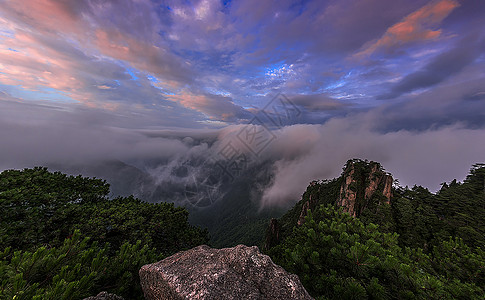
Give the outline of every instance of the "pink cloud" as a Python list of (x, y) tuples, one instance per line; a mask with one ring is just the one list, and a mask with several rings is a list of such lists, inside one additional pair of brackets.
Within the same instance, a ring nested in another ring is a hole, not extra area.
[(50, 39), (41, 40), (33, 34), (22, 30), (17, 30), (14, 37), (4, 41), (6, 46), (17, 50), (15, 51), (0, 48), (0, 69), (2, 73), (0, 77), (0, 82), (7, 85), (15, 85), (31, 91), (37, 91), (41, 87), (46, 87), (51, 88), (71, 94), (75, 100), (86, 101), (88, 97), (78, 92), (87, 87), (87, 83), (78, 70), (83, 69), (82, 63), (74, 59), (48, 45)]
[(3, 9), (8, 12), (10, 18), (17, 20), (19, 24), (23, 23), (33, 27), (38, 31), (48, 32), (52, 33), (60, 30), (80, 33), (86, 30), (86, 27), (80, 26), (81, 19), (76, 9), (82, 5), (82, 1), (72, 0), (24, 0), (20, 1), (12, 0), (8, 0), (2, 3)]
[(363, 50), (355, 55), (359, 57), (370, 55), (380, 49), (389, 49), (398, 47), (404, 44), (413, 42), (431, 40), (438, 38), (442, 33), (441, 29), (432, 29), (437, 26), (456, 8), (461, 4), (454, 0), (440, 0), (438, 1), (434, 1), (426, 5), (414, 12), (408, 15), (401, 21), (388, 28), (382, 37), (378, 40), (373, 42), (369, 45), (364, 46)]
[(234, 103), (231, 98), (218, 95), (197, 94), (197, 95), (190, 92), (184, 92), (178, 95), (171, 95), (167, 96), (169, 100), (175, 101), (186, 107), (200, 112), (206, 115), (213, 120), (232, 121), (242, 117), (246, 113), (243, 108), (235, 104)]
[[(56, 1), (52, 0), (26, 0), (24, 1), (7, 1), (2, 9), (7, 15), (9, 19), (16, 23), (15, 36), (23, 30), (23, 39), (32, 32), (39, 32), (45, 35), (51, 35), (61, 40), (71, 40), (82, 45), (84, 49), (94, 55), (99, 51), (106, 56), (125, 61), (133, 67), (156, 75), (169, 81), (171, 86), (180, 81), (190, 81), (187, 65), (169, 51), (157, 44), (156, 36), (151, 40), (146, 41), (141, 38), (136, 38), (130, 33), (111, 28), (103, 21), (102, 14), (104, 7), (75, 0)], [(49, 49), (38, 47), (38, 41), (31, 40), (31, 53), (36, 47), (44, 51)], [(49, 56), (44, 55), (47, 59)]]
[[(0, 80), (4, 84), (17, 86), (30, 91), (37, 91), (42, 88), (52, 88), (67, 94), (72, 98), (91, 106), (107, 107), (99, 98), (99, 90), (108, 91), (100, 87), (108, 87), (111, 80), (118, 79), (124, 75), (123, 67), (127, 66), (156, 76), (161, 80), (156, 85), (161, 88), (176, 88), (191, 81), (192, 77), (189, 65), (162, 46), (157, 33), (150, 37), (135, 34), (127, 29), (113, 29), (104, 17), (105, 11), (128, 5), (138, 5), (149, 11), (153, 8), (151, 2), (142, 2), (120, 1), (117, 5), (111, 4), (103, 5), (79, 0), (32, 0), (18, 1), (8, 0), (3, 2), (0, 8), (0, 30), (7, 30), (9, 34), (0, 37)], [(108, 108), (117, 107), (112, 102)], [(113, 102), (120, 99), (113, 98)], [(124, 18), (119, 18), (118, 23)], [(151, 25), (150, 20), (146, 23)]]
[(97, 29), (95, 33), (95, 44), (102, 53), (110, 57), (128, 62), (135, 68), (154, 74), (167, 81), (167, 85), (171, 87), (176, 87), (182, 82), (187, 82), (191, 80), (188, 69), (188, 65), (183, 63), (178, 57), (170, 53), (170, 51), (150, 43), (150, 44), (138, 39), (132, 37), (118, 30), (113, 30)]

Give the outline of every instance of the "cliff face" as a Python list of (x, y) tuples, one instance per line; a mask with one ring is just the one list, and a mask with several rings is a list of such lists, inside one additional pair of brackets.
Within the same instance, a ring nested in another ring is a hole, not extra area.
[(340, 189), (340, 194), (337, 200), (337, 205), (344, 207), (344, 211), (349, 212), (349, 214), (355, 217), (356, 215), (356, 210), (357, 190), (355, 190), (354, 186), (357, 186), (357, 181), (355, 177), (355, 170), (351, 167), (350, 170), (346, 170), (347, 175), (344, 177), (344, 181)]
[(392, 176), (384, 171), (379, 163), (356, 160), (349, 160), (342, 175), (343, 181), (336, 204), (343, 207), (345, 212), (348, 212), (351, 216), (356, 217), (360, 216), (363, 210), (373, 204), (382, 204), (382, 202), (389, 204), (392, 196), (392, 186), (393, 180)]
[(311, 211), (312, 211), (316, 208), (317, 204), (317, 202), (315, 198), (310, 193), (309, 198), (309, 200), (304, 203), (301, 210), (297, 223), (299, 226), (302, 225), (305, 220), (305, 218), (308, 214), (309, 209)]
[(360, 217), (362, 213), (367, 209), (371, 209), (372, 213), (378, 211), (381, 204), (390, 204), (392, 196), (392, 189), (393, 179), (391, 175), (385, 172), (379, 163), (371, 161), (354, 159), (348, 161), (344, 167), (342, 175), (338, 178), (330, 181), (312, 181), (303, 195), (302, 200), (295, 205), (296, 206), (279, 220), (273, 219), (268, 229), (264, 249), (269, 249), (285, 239), (294, 226), (300, 226), (304, 223), (309, 211), (314, 211), (319, 205), (335, 204), (342, 207), (344, 211), (349, 213), (352, 217)]

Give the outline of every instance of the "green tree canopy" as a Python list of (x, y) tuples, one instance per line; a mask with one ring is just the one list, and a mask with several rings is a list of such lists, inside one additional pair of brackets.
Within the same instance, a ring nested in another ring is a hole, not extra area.
[(114, 292), (129, 299), (143, 298), (139, 282), (138, 271), (143, 264), (152, 263), (164, 257), (208, 242), (208, 232), (188, 224), (188, 212), (184, 209), (168, 203), (151, 204), (143, 202), (131, 196), (109, 199), (109, 185), (103, 180), (78, 176), (68, 176), (59, 172), (49, 172), (46, 168), (4, 171), (0, 175), (0, 286), (0, 299), (80, 299), (97, 293), (103, 290)]

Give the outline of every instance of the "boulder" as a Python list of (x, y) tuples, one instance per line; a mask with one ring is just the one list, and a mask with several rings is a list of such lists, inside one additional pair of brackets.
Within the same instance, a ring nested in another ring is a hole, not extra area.
[(281, 267), (273, 263), (269, 256), (261, 254), (256, 246), (251, 247), (240, 245), (232, 248), (216, 249), (203, 245), (187, 251), (180, 252), (159, 262), (143, 266), (139, 271), (141, 284), (146, 299), (150, 300), (161, 299), (173, 300), (189, 299), (312, 299), (304, 288), (296, 275), (288, 273)]

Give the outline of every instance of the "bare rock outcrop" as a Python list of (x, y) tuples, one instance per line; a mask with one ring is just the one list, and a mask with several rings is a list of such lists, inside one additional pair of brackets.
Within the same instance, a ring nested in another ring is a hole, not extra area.
[(307, 188), (300, 201), (295, 206), (279, 219), (272, 219), (267, 230), (264, 248), (266, 252), (283, 241), (291, 234), (294, 227), (303, 225), (307, 216), (312, 213), (321, 205), (336, 205), (343, 208), (343, 211), (348, 213), (354, 217), (361, 217), (364, 211), (368, 216), (380, 214), (387, 219), (390, 206), (385, 207), (385, 204), (389, 205), (392, 199), (393, 179), (392, 175), (384, 171), (383, 167), (379, 163), (372, 161), (357, 159), (352, 159), (347, 161), (340, 177), (332, 180), (312, 181)]
[(352, 187), (357, 185), (357, 181), (354, 175), (355, 171), (352, 167), (349, 171), (346, 170), (347, 174), (344, 178), (340, 189), (340, 193), (339, 197), (337, 201), (337, 205), (343, 207), (345, 212), (348, 212), (351, 216), (356, 217), (356, 208), (355, 208), (357, 200), (357, 190)]
[(368, 206), (372, 198), (376, 196), (383, 199), (385, 203), (389, 204), (392, 196), (392, 187), (393, 179), (391, 175), (383, 171), (381, 165), (376, 162), (370, 162), (358, 160), (350, 160), (347, 163), (343, 173), (343, 181), (340, 189), (340, 193), (337, 201), (337, 205), (342, 206), (345, 212), (348, 212), (351, 216), (356, 217), (360, 216), (361, 212)]
[(316, 200), (311, 196), (313, 195), (309, 195), (309, 200), (303, 204), (298, 220), (297, 225), (300, 226), (304, 223), (305, 219), (305, 218), (308, 214), (308, 211), (313, 211), (317, 205), (318, 204)]
[(260, 253), (258, 248), (241, 245), (232, 248), (214, 249), (204, 245), (186, 251), (180, 252), (159, 262), (143, 266), (140, 270), (140, 278), (145, 297), (149, 300), (162, 299), (172, 300), (187, 299), (312, 299), (304, 288), (296, 275), (288, 273), (281, 267), (273, 263), (269, 257)]

